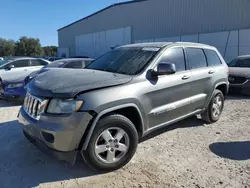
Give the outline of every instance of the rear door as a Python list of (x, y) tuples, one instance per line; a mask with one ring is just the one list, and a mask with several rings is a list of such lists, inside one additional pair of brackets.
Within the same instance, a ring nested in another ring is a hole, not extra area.
[(40, 59), (31, 59), (30, 63), (31, 63), (28, 71), (31, 72), (41, 69), (43, 67), (49, 63)]
[(190, 108), (189, 110), (193, 112), (198, 110), (202, 110), (206, 104), (207, 99), (209, 98), (214, 86), (213, 75), (215, 72), (213, 66), (209, 67), (208, 66), (206, 57), (204, 52), (203, 49), (199, 48), (186, 47), (185, 50), (187, 57), (188, 62), (188, 66), (191, 71), (192, 77), (190, 84), (191, 89), (190, 92), (192, 96), (190, 104)]

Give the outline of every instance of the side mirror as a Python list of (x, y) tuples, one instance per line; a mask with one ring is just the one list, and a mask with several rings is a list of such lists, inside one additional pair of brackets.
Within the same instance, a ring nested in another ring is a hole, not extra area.
[(167, 63), (163, 62), (164, 63), (159, 63), (157, 67), (157, 71), (152, 71), (153, 75), (153, 76), (166, 75), (172, 74), (176, 73), (176, 69), (175, 64), (171, 63)]
[(14, 65), (9, 65), (7, 68), (7, 70), (12, 70), (10, 69), (14, 68)]

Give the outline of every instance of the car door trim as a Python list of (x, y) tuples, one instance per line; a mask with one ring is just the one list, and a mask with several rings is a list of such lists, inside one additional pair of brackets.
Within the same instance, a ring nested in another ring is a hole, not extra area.
[(152, 110), (151, 110), (149, 114), (157, 115), (171, 111), (182, 107), (196, 102), (204, 99), (208, 96), (206, 95), (208, 94), (202, 93), (191, 97), (180, 100), (169, 104), (163, 105), (159, 107), (155, 108)]
[(203, 109), (199, 109), (195, 111), (182, 116), (164, 123), (160, 124), (149, 129), (147, 131), (144, 136), (155, 130), (168, 125), (175, 123), (179, 121), (187, 118), (188, 117), (192, 116), (196, 114), (199, 114), (202, 110)]

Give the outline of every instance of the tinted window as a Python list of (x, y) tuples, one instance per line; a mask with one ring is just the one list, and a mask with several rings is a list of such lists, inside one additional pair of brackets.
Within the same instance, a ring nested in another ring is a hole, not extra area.
[(185, 62), (184, 53), (182, 48), (175, 48), (171, 49), (168, 49), (164, 54), (160, 61), (160, 62), (173, 63), (175, 64), (177, 72), (180, 71), (184, 71), (185, 69)]
[(87, 66), (94, 61), (92, 60), (84, 60), (83, 63), (83, 68)]
[(37, 59), (33, 59), (35, 60), (31, 60), (31, 65), (34, 66), (43, 66), (49, 64), (47, 62)]
[(83, 61), (72, 61), (74, 62), (70, 62), (65, 65), (64, 68), (77, 68), (75, 69), (79, 68), (83, 68)]
[(205, 67), (207, 67), (206, 58), (202, 49), (194, 48), (187, 48), (186, 50), (188, 58), (189, 65), (191, 69), (195, 69)]
[(118, 48), (111, 51), (110, 51), (91, 63), (91, 64), (86, 67), (88, 69), (92, 69), (105, 71), (124, 74), (131, 75), (137, 74), (143, 70), (144, 69), (159, 50), (159, 48), (144, 48), (138, 47), (132, 48), (125, 47), (121, 48)]
[(228, 64), (229, 67), (237, 67), (238, 65), (238, 61), (239, 60), (235, 59), (233, 60), (229, 63)]
[(47, 65), (47, 67), (64, 67), (62, 66), (68, 62), (62, 61), (58, 60), (60, 61), (55, 61)]
[(220, 59), (215, 51), (206, 49), (204, 49), (205, 54), (206, 54), (208, 65), (208, 66), (212, 66), (221, 65), (221, 63)]
[(14, 68), (27, 67), (29, 66), (29, 60), (19, 60), (12, 62), (8, 64), (8, 66), (13, 65), (14, 65)]
[(238, 60), (238, 63), (239, 67), (245, 67), (249, 68), (250, 66), (250, 59), (242, 59)]

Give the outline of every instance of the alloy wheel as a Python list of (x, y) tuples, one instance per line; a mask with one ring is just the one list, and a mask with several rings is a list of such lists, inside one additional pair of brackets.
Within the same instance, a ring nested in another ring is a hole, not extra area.
[(112, 127), (112, 128), (105, 129), (98, 137), (95, 143), (95, 154), (98, 159), (105, 163), (115, 163), (119, 161), (128, 151), (129, 145), (129, 137), (127, 133), (121, 128), (116, 127)]

